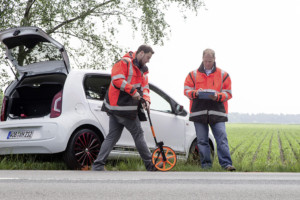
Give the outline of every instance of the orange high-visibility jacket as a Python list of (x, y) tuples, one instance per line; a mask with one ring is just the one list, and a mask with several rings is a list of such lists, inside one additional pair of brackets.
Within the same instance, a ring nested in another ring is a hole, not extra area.
[(144, 99), (150, 103), (149, 89), (148, 80), (148, 70), (147, 66), (142, 66), (138, 68), (135, 58), (136, 53), (130, 52), (124, 55), (122, 59), (115, 63), (112, 69), (111, 76), (111, 82), (107, 92), (103, 103), (102, 110), (112, 114), (133, 119), (137, 117), (139, 101), (135, 100), (131, 97), (138, 91)]
[[(228, 110), (228, 100), (232, 98), (231, 83), (230, 77), (228, 73), (218, 68), (214, 65), (212, 73), (207, 76), (205, 72), (203, 62), (198, 69), (193, 71), (189, 73), (185, 80), (184, 87), (184, 93), (190, 100), (190, 116), (189, 120), (202, 123), (211, 123), (224, 122), (228, 121), (228, 116), (227, 118)], [(200, 87), (205, 91), (217, 93), (217, 102), (209, 99), (199, 99), (195, 96), (197, 91)]]

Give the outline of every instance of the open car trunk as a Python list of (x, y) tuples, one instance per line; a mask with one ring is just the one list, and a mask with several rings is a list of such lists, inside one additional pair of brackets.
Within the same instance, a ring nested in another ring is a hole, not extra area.
[(60, 73), (58, 74), (50, 74), (27, 77), (21, 80), (19, 84), (16, 87), (11, 93), (8, 100), (8, 108), (7, 113), (9, 118), (13, 119), (41, 117), (49, 115), (51, 111), (51, 107), (54, 96), (59, 92), (63, 90), (63, 86), (66, 78), (66, 74)]

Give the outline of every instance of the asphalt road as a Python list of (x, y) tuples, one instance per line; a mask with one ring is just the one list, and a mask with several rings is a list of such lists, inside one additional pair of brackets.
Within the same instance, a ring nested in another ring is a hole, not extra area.
[(199, 172), (104, 172), (82, 171), (14, 171), (0, 170), (0, 200), (55, 200), (59, 199), (70, 200), (116, 199), (144, 200), (151, 199), (184, 199), (188, 200), (192, 199), (219, 200), (217, 199), (244, 200), (248, 199), (255, 200), (277, 199), (284, 200), (288, 199), (295, 200), (300, 199), (300, 173), (247, 173), (227, 172), (221, 173)]

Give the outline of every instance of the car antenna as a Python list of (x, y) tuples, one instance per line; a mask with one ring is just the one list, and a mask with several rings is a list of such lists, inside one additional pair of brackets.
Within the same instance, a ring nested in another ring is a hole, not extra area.
[(8, 57), (5, 57), (5, 58), (12, 72), (17, 80), (18, 82), (19, 80), (16, 74), (12, 68), (12, 67), (8, 61), (7, 61)]

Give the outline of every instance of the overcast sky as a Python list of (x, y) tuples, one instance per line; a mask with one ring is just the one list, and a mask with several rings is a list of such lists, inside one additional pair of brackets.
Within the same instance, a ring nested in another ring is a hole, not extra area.
[[(150, 71), (149, 76), (150, 81), (161, 87), (188, 109), (189, 100), (183, 95), (183, 86), (185, 78), (189, 72), (199, 67), (202, 60), (202, 51), (206, 48), (215, 49), (217, 66), (228, 72), (231, 76), (233, 97), (229, 102), (229, 112), (251, 113), (300, 114), (300, 86), (299, 82), (300, 70), (300, 62), (299, 58), (300, 48), (300, 0), (288, 0), (284, 1), (278, 0), (206, 0), (206, 9), (201, 9), (197, 17), (194, 13), (189, 14), (186, 21), (174, 10), (167, 11), (167, 20), (171, 26), (172, 34), (163, 47), (153, 46), (155, 52), (148, 66)], [(132, 46), (134, 51), (141, 42), (137, 39), (126, 38), (125, 44)]]
[[(205, 0), (206, 7), (199, 10), (197, 17), (194, 13), (186, 13), (188, 17), (185, 21), (176, 8), (166, 11), (167, 21), (171, 27), (170, 39), (165, 41), (165, 46), (152, 46), (155, 52), (149, 64), (149, 80), (163, 89), (187, 109), (189, 105), (189, 101), (183, 94), (184, 81), (189, 72), (198, 68), (202, 60), (202, 53), (205, 48), (215, 49), (217, 66), (228, 72), (231, 76), (233, 97), (229, 102), (229, 112), (250, 113), (300, 114), (300, 86), (299, 82), (300, 70), (300, 61), (299, 57), (300, 49), (300, 0), (228, 0)], [(132, 31), (122, 30), (118, 39), (121, 46), (131, 47), (134, 52), (142, 42), (138, 35), (134, 39), (129, 35)]]

